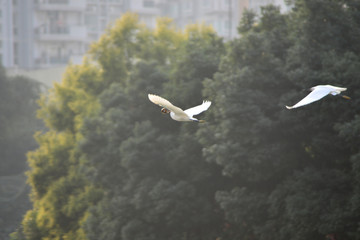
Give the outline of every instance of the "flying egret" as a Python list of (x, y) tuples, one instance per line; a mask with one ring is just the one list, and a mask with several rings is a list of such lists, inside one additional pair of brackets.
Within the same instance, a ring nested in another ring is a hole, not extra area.
[(319, 85), (311, 88), (311, 93), (310, 93), (304, 98), (293, 106), (286, 106), (287, 109), (291, 109), (303, 106), (319, 100), (324, 97), (330, 94), (333, 95), (339, 95), (346, 99), (350, 99), (350, 97), (341, 94), (341, 92), (347, 90), (347, 88), (336, 87), (331, 85)]
[(173, 120), (180, 121), (194, 121), (202, 123), (205, 120), (198, 120), (192, 116), (197, 115), (204, 111), (205, 111), (210, 107), (211, 103), (210, 101), (203, 101), (203, 103), (202, 104), (186, 110), (182, 110), (181, 108), (177, 107), (172, 104), (167, 100), (159, 96), (151, 94), (147, 94), (150, 101), (162, 107), (161, 112), (164, 113), (170, 113), (170, 115)]

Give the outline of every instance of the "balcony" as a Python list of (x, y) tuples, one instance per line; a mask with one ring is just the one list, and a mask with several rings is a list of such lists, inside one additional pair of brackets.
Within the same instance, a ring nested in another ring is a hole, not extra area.
[(67, 65), (70, 61), (74, 64), (81, 64), (83, 59), (85, 55), (84, 51), (83, 53), (67, 54), (63, 55), (57, 54), (53, 55), (55, 54), (49, 55), (51, 54), (46, 53), (42, 56), (37, 58), (35, 58), (35, 61), (36, 67), (41, 68), (45, 68), (58, 66), (62, 66)]
[(159, 6), (167, 4), (167, 1), (165, 0), (154, 0), (154, 2), (155, 6)]
[(160, 10), (159, 8), (155, 6), (155, 1), (151, 0), (147, 0), (147, 1), (140, 2), (142, 1), (137, 2), (135, 1), (131, 2), (130, 8), (132, 12), (138, 13), (140, 16), (143, 15), (158, 15), (160, 14)]
[(160, 9), (156, 8), (136, 8), (138, 9), (134, 9), (131, 11), (138, 13), (140, 15), (159, 15), (160, 13)]
[(208, 3), (208, 4), (203, 6), (203, 12), (206, 14), (225, 14), (229, 13), (230, 7), (229, 5), (219, 1), (213, 1), (215, 2)]
[(87, 30), (85, 26), (73, 26), (55, 27), (51, 27), (45, 26), (45, 27), (38, 31), (37, 30), (38, 39), (41, 41), (76, 41), (85, 42), (87, 39)]
[[(108, 4), (115, 5), (123, 5), (124, 4), (123, 0), (108, 0)], [(98, 0), (94, 1), (97, 2), (97, 1)]]
[(69, 62), (70, 58), (71, 57), (50, 57), (49, 59), (49, 63), (52, 65), (65, 65)]
[(220, 14), (224, 15), (229, 13), (229, 9), (227, 8), (208, 8), (204, 10), (204, 13), (208, 15), (215, 14)]
[(75, 0), (77, 1), (69, 0), (39, 0), (37, 4), (36, 5), (37, 9), (41, 11), (81, 11), (85, 10), (86, 6), (86, 0)]

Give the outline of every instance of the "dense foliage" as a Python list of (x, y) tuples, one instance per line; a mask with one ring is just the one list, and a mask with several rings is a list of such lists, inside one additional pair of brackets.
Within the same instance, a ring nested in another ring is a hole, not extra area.
[(33, 80), (20, 76), (11, 77), (6, 75), (5, 71), (1, 66), (0, 73), (0, 148), (0, 176), (2, 176), (18, 174), (24, 171), (26, 167), (26, 158), (25, 154), (27, 151), (36, 147), (36, 142), (32, 139), (33, 132), (41, 127), (41, 122), (35, 118), (37, 106), (36, 100), (40, 97), (41, 85)]
[[(34, 203), (33, 209), (27, 213), (19, 230), (12, 235), (12, 239), (87, 239), (91, 240), (220, 239), (224, 240), (241, 239), (267, 240), (274, 239), (324, 239), (330, 235), (340, 239), (360, 239), (360, 183), (359, 144), (360, 118), (356, 108), (360, 98), (358, 75), (360, 71), (360, 5), (357, 0), (296, 0), (292, 12), (283, 15), (275, 6), (264, 7), (259, 17), (246, 11), (238, 29), (241, 37), (225, 44), (209, 27), (198, 25), (190, 26), (183, 32), (177, 30), (168, 19), (159, 19), (156, 29), (150, 30), (139, 23), (136, 15), (126, 13), (91, 49), (89, 58), (80, 66), (69, 66), (62, 83), (57, 85), (41, 102), (40, 116), (51, 130), (37, 135), (40, 147), (29, 155), (30, 170), (28, 174)], [(176, 122), (161, 114), (158, 107), (147, 100), (148, 92), (164, 96), (176, 105), (187, 108), (209, 98), (213, 103), (209, 110), (200, 117), (208, 120), (204, 124)], [(299, 109), (287, 110), (284, 105), (292, 105), (308, 93), (307, 89), (320, 83), (347, 87), (352, 100), (329, 96), (320, 101)]]
[(6, 75), (5, 71), (1, 66), (0, 73), (0, 239), (8, 238), (8, 234), (15, 230), (24, 213), (32, 207), (27, 195), (29, 190), (25, 183), (26, 179), (23, 173), (27, 169), (26, 158), (27, 151), (35, 149), (37, 145), (32, 136), (34, 132), (42, 128), (41, 121), (36, 118), (36, 110), (38, 106), (35, 101), (39, 98), (41, 88), (40, 84), (30, 79), (19, 76), (15, 76), (11, 77)]
[[(220, 165), (224, 174), (233, 180), (233, 189), (226, 191), (218, 191), (215, 197), (224, 212), (230, 226), (223, 239), (324, 239), (327, 234), (335, 234), (340, 239), (359, 239), (359, 195), (358, 166), (359, 137), (357, 128), (360, 81), (357, 80), (360, 67), (359, 43), (359, 14), (360, 6), (358, 1), (304, 0), (296, 2), (293, 12), (288, 15), (280, 15), (278, 9), (271, 7), (263, 8), (258, 24), (247, 27), (253, 16), (248, 13), (239, 29), (243, 37), (232, 42), (232, 46), (214, 80), (205, 82), (205, 94), (212, 97), (217, 107), (210, 110), (213, 121), (210, 127), (202, 127), (199, 134), (206, 160)], [(348, 93), (353, 98), (350, 102), (340, 98), (330, 97), (305, 107), (289, 111), (283, 106), (294, 104), (308, 93), (302, 90), (320, 84), (329, 84), (348, 87)]]

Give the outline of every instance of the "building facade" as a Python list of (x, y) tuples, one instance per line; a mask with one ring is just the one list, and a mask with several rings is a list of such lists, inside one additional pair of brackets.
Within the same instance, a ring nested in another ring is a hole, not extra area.
[(0, 0), (0, 55), (1, 63), (7, 68), (36, 69), (66, 65), (69, 61), (79, 63), (93, 41), (97, 40), (108, 26), (126, 12), (135, 12), (139, 14), (139, 19), (153, 29), (156, 24), (156, 19), (160, 16), (166, 16), (174, 19), (175, 24), (180, 28), (193, 23), (204, 23), (213, 26), (216, 32), (225, 39), (231, 39), (237, 36), (237, 26), (245, 9), (249, 8), (259, 12), (260, 6), (272, 3), (285, 8), (284, 0)]

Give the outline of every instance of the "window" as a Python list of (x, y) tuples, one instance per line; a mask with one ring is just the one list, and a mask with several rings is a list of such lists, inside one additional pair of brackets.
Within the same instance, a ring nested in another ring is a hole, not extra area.
[(101, 6), (101, 14), (102, 16), (106, 16), (107, 15), (107, 11), (106, 6)]
[(89, 12), (97, 12), (97, 6), (93, 5), (87, 5), (86, 10)]
[(203, 7), (205, 8), (209, 8), (213, 6), (213, 0), (203, 0)]
[(89, 26), (96, 26), (97, 24), (97, 16), (95, 15), (86, 15), (85, 18), (85, 24)]
[(185, 11), (189, 13), (192, 11), (192, 2), (188, 0), (185, 2)]
[(12, 17), (13, 24), (16, 25), (17, 25), (17, 13), (15, 12)]
[(18, 63), (18, 52), (19, 54), (18, 48), (18, 44), (16, 43), (13, 44), (14, 54), (14, 64), (17, 65)]
[(230, 28), (230, 21), (226, 20), (225, 19), (224, 26), (226, 30), (229, 30)]
[(170, 10), (169, 8), (170, 14), (170, 16), (174, 17), (172, 18), (177, 18), (178, 16), (178, 9), (179, 11), (177, 3), (174, 3), (170, 5)]
[(68, 4), (69, 3), (68, 0), (49, 0), (49, 4)]
[(109, 12), (112, 13), (120, 14), (121, 12), (121, 7), (119, 6), (110, 6), (109, 8)]
[(222, 32), (222, 21), (221, 20), (217, 20), (215, 23), (215, 28), (217, 31), (218, 32)]
[(143, 1), (143, 6), (146, 8), (153, 8), (155, 5), (154, 1), (146, 0)]
[(101, 26), (101, 29), (105, 29), (107, 27), (107, 23), (106, 20), (101, 20), (101, 24), (100, 22)]

